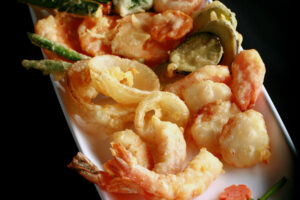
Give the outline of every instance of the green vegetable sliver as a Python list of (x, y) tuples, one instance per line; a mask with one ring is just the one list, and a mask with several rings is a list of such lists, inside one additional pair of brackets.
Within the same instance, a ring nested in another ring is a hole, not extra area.
[(54, 41), (48, 39), (40, 35), (32, 33), (28, 33), (28, 36), (32, 43), (35, 45), (53, 52), (58, 55), (61, 56), (66, 59), (72, 61), (77, 61), (85, 59), (89, 59), (90, 57), (80, 53), (61, 44)]

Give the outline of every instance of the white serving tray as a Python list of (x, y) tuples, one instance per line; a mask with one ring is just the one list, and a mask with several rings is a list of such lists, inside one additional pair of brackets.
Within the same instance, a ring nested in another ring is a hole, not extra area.
[[(218, 177), (201, 196), (194, 199), (197, 200), (217, 200), (219, 194), (227, 187), (233, 184), (245, 184), (250, 188), (253, 194), (253, 198), (256, 199), (263, 195), (270, 187), (282, 177), (284, 176), (289, 180), (284, 187), (272, 197), (272, 200), (290, 199), (295, 189), (295, 169), (297, 153), (293, 143), (276, 109), (264, 86), (254, 108), (255, 109), (262, 113), (266, 122), (267, 129), (270, 136), (271, 150), (272, 155), (268, 164), (259, 164), (253, 167), (244, 169), (236, 168), (225, 165), (224, 167), (225, 173)], [(51, 75), (51, 80), (65, 117), (74, 139), (80, 152), (84, 154), (102, 170), (101, 163), (105, 163), (111, 156), (109, 149), (109, 142), (108, 138), (100, 136), (103, 134), (88, 134), (80, 129), (72, 120), (67, 111), (67, 102), (64, 88)], [(98, 192), (102, 200), (119, 200), (124, 199), (139, 200), (144, 198), (137, 195), (127, 195), (113, 194), (103, 191), (96, 186)], [(38, 12), (30, 7), (30, 11), (34, 24), (37, 19), (48, 13), (46, 12)]]

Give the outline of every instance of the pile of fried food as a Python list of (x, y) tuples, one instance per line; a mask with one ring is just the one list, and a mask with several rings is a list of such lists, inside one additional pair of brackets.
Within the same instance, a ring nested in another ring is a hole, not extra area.
[[(208, 4), (205, 0), (145, 0), (141, 1), (117, 0), (99, 3), (99, 1), (76, 1), (82, 4), (86, 2), (97, 4), (97, 9), (79, 12), (80, 5), (73, 9), (75, 1), (65, 1), (67, 6), (40, 5), (33, 1), (22, 1), (23, 2), (56, 10), (53, 14), (38, 20), (35, 26), (35, 34), (30, 34), (40, 41), (39, 45), (43, 48), (49, 60), (34, 61), (24, 60), (23, 66), (32, 67), (54, 75), (61, 75), (59, 81), (74, 102), (69, 116), (77, 116), (89, 126), (103, 127), (98, 134), (108, 134), (111, 140), (111, 151), (113, 158), (103, 165), (103, 171), (99, 169), (80, 152), (68, 166), (78, 171), (84, 177), (108, 192), (117, 193), (142, 194), (146, 199), (191, 199), (202, 194), (217, 177), (224, 172), (223, 162), (236, 167), (251, 167), (261, 162), (267, 163), (271, 153), (269, 138), (262, 114), (252, 109), (261, 91), (265, 74), (265, 66), (258, 52), (254, 50), (241, 50), (242, 37), (236, 30), (237, 22), (234, 13), (218, 0)], [(190, 159), (187, 157), (189, 146), (195, 146), (198, 153)]]

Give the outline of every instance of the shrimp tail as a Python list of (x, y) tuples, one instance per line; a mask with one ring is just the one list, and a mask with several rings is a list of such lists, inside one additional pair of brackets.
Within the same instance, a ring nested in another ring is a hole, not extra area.
[(112, 154), (116, 159), (114, 159), (112, 160), (115, 161), (114, 164), (116, 164), (116, 161), (117, 159), (117, 161), (125, 164), (126, 162), (126, 165), (135, 164), (136, 164), (134, 158), (130, 152), (122, 145), (120, 143), (112, 142), (111, 145), (112, 146), (111, 150)]
[(133, 165), (137, 164), (134, 159), (134, 158), (130, 152), (122, 145), (120, 143), (116, 143), (112, 142), (111, 145), (112, 146), (111, 150), (114, 157), (114, 158), (109, 164), (108, 168), (118, 176), (122, 177), (126, 177), (127, 172), (130, 171), (130, 167)]
[[(104, 171), (99, 170), (96, 165), (91, 162), (85, 155), (79, 152), (73, 159), (69, 165), (67, 166), (70, 168), (76, 171), (82, 176), (89, 181), (95, 184), (96, 184), (103, 189), (109, 192), (115, 193), (132, 194), (141, 193), (141, 192), (138, 186), (130, 181), (129, 179), (125, 178), (121, 178), (116, 176), (112, 173), (111, 173)], [(114, 171), (116, 171), (112, 169), (114, 165), (113, 160), (106, 163), (105, 167), (108, 168), (110, 172)]]
[(99, 179), (105, 179), (105, 173), (101, 173), (101, 172), (94, 163), (91, 162), (85, 155), (80, 152), (78, 152), (69, 165), (66, 165), (70, 168), (76, 171), (82, 176), (89, 181), (93, 183), (98, 184), (99, 183)]

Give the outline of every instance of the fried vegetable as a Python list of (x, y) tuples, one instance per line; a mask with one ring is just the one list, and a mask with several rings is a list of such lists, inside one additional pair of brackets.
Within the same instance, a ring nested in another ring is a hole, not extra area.
[(226, 65), (230, 66), (234, 58), (239, 51), (242, 40), (242, 36), (236, 31), (237, 21), (235, 17), (235, 13), (231, 12), (225, 5), (218, 1), (214, 1), (213, 3), (207, 6), (203, 9), (201, 11), (198, 15), (194, 17), (194, 21), (193, 32), (208, 32), (214, 34), (220, 38), (220, 41), (223, 47), (224, 53), (223, 57), (220, 64)]
[(113, 3), (115, 7), (115, 10), (123, 17), (127, 15), (139, 12), (142, 12), (151, 8), (153, 4), (153, 0), (113, 0)]
[(151, 69), (145, 65), (136, 61), (112, 55), (101, 55), (103, 56), (98, 56), (91, 59), (88, 64), (92, 81), (94, 81), (96, 90), (101, 93), (109, 96), (117, 102), (125, 105), (132, 104), (136, 104), (154, 91), (159, 90), (160, 86), (159, 80), (155, 73)]
[(42, 60), (28, 60), (24, 59), (22, 62), (22, 65), (26, 68), (28, 69), (31, 68), (37, 69), (41, 71), (45, 74), (48, 74), (54, 72), (64, 72), (68, 69), (67, 68), (71, 66), (71, 63), (63, 61), (50, 60), (46, 59)]
[(230, 66), (235, 57), (238, 53), (239, 47), (239, 42), (236, 34), (235, 31), (228, 21), (222, 20), (214, 20), (209, 22), (204, 26), (202, 27), (197, 31), (202, 32), (209, 32), (214, 34), (218, 36), (222, 45), (224, 52), (224, 54), (220, 64)]
[(37, 6), (45, 8), (54, 9), (56, 9), (60, 12), (66, 12), (75, 14), (80, 15), (93, 15), (97, 10), (100, 4), (98, 3), (107, 3), (111, 1), (109, 0), (79, 0), (81, 1), (75, 0), (18, 0), (19, 2)]
[(61, 56), (66, 59), (72, 61), (76, 61), (85, 59), (89, 59), (90, 57), (83, 54), (79, 53), (74, 50), (67, 47), (61, 44), (48, 39), (38, 34), (30, 33), (28, 33), (28, 36), (32, 43), (35, 45), (53, 52), (58, 55)]
[(231, 24), (234, 29), (236, 29), (237, 25), (237, 21), (235, 15), (235, 13), (233, 12), (222, 3), (219, 1), (213, 1), (213, 2), (207, 5), (207, 6), (200, 10), (200, 14), (199, 12), (197, 16), (194, 16), (195, 24), (196, 25), (195, 29), (199, 29), (199, 28), (207, 23), (207, 21), (213, 20), (212, 19), (212, 18), (216, 19), (220, 19), (228, 21)]
[(200, 67), (207, 65), (215, 65), (219, 63), (223, 54), (223, 49), (221, 44), (219, 40), (215, 35), (208, 33), (196, 33), (189, 37), (179, 46), (170, 54), (170, 60), (173, 65), (175, 65), (176, 70), (179, 71), (191, 72)]

